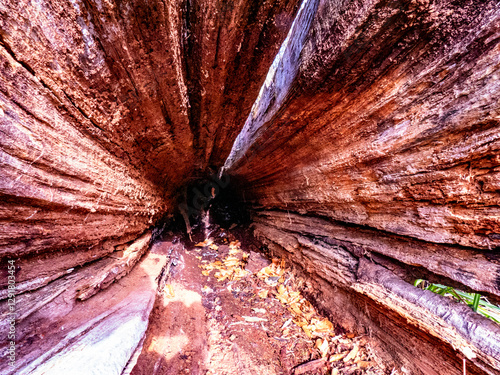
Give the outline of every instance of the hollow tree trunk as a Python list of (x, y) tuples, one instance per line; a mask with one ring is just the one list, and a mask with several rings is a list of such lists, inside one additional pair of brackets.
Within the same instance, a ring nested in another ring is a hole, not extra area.
[[(40, 371), (67, 371), (66, 364), (83, 359), (73, 350), (83, 344), (91, 350), (82, 355), (105, 352), (88, 363), (98, 368), (113, 340), (117, 360), (99, 372), (120, 374), (139, 344), (150, 312), (165, 255), (147, 252), (154, 224), (163, 216), (173, 215), (186, 185), (224, 169), (252, 215), (254, 233), (275, 255), (284, 257), (309, 278), (308, 293), (345, 328), (370, 334), (379, 344), (377, 351), (389, 364), (407, 374), (460, 374), (464, 357), (470, 374), (500, 374), (500, 327), (460, 304), (410, 285), (418, 277), (481, 293), (500, 302), (500, 8), (496, 1), (402, 0), (335, 1), (331, 0), (205, 1), (5, 1), (0, 4), (0, 229), (2, 333), (9, 329), (8, 259), (16, 265), (16, 367), (0, 364), (1, 373), (36, 373)], [(2, 341), (2, 356), (6, 358), (10, 342)]]

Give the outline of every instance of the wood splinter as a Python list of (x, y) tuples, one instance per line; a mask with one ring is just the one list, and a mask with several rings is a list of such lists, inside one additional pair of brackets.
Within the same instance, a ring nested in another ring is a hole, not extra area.
[(308, 373), (316, 370), (326, 365), (326, 358), (320, 358), (322, 359), (313, 360), (302, 364), (295, 367), (293, 371), (293, 375), (298, 375)]

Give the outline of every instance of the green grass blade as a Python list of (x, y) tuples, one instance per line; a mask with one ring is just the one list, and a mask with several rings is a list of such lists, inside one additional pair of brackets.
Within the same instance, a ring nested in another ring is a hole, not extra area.
[(427, 283), (427, 285), (422, 289), (444, 296), (451, 297), (468, 305), (476, 312), (500, 324), (500, 307), (491, 303), (484, 297), (483, 297), (478, 293), (469, 293), (454, 289), (453, 287), (449, 287), (441, 284), (432, 284), (423, 279), (416, 279), (413, 285), (417, 287), (423, 283), (422, 287)]
[(422, 283), (425, 281), (422, 279), (416, 279), (414, 283), (414, 286), (417, 287)]
[(481, 296), (480, 294), (476, 293), (475, 293), (472, 307), (474, 311), (477, 311), (478, 309), (479, 304)]

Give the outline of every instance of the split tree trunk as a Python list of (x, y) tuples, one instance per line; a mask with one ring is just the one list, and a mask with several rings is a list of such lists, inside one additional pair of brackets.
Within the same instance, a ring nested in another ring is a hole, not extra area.
[[(112, 350), (121, 358), (105, 371), (119, 374), (141, 340), (164, 257), (147, 252), (150, 227), (163, 215), (172, 215), (185, 185), (198, 178), (205, 178), (224, 166), (252, 214), (256, 234), (275, 255), (283, 255), (310, 279), (309, 292), (347, 329), (368, 333), (379, 341), (378, 353), (391, 365), (409, 374), (461, 374), (462, 356), (466, 358), (469, 374), (500, 374), (500, 332), (498, 326), (450, 300), (414, 288), (410, 282), (420, 277), (487, 295), (492, 301), (500, 301), (500, 9), (496, 1), (415, 0), (342, 2), (329, 0), (207, 1), (2, 1), (0, 10), (0, 258), (16, 260), (17, 304), (17, 368), (0, 365), (1, 373), (26, 373), (67, 363), (76, 346), (86, 341), (91, 351), (101, 346), (98, 331), (104, 326), (111, 337), (120, 337), (119, 325), (129, 322), (135, 333)], [(7, 266), (1, 266), (1, 312), (7, 311)], [(2, 340), (3, 358), (8, 344)]]

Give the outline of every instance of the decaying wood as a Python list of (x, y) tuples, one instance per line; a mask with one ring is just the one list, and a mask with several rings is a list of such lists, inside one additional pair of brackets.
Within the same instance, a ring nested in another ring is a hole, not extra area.
[[(141, 332), (145, 319), (133, 320), (150, 308), (120, 307), (103, 300), (116, 292), (133, 300), (139, 286), (129, 282), (141, 272), (136, 266), (146, 251), (144, 236), (139, 248), (116, 248), (138, 238), (165, 214), (173, 214), (185, 185), (223, 168), (253, 215), (255, 233), (275, 254), (284, 256), (311, 279), (324, 306), (351, 330), (368, 329), (378, 340), (377, 352), (389, 363), (412, 374), (453, 375), (462, 369), (457, 353), (467, 356), (470, 374), (499, 374), (497, 327), (448, 300), (416, 290), (409, 283), (418, 271), (500, 300), (500, 30), (498, 1), (404, 0), (389, 1), (275, 0), (262, 2), (182, 1), (4, 0), (0, 4), (0, 260), (16, 260), (17, 309), (20, 319), (17, 373), (39, 356), (38, 366), (60, 365), (72, 356), (70, 345), (98, 345), (99, 329), (114, 337), (122, 318)], [(0, 304), (5, 307), (7, 294), (6, 268), (0, 270)], [(111, 372), (122, 366), (136, 339), (135, 335)], [(149, 287), (137, 298), (148, 306), (151, 297)], [(112, 282), (128, 273), (123, 290)], [(80, 335), (83, 326), (89, 329), (89, 341)], [(180, 210), (191, 233), (187, 211)], [(96, 315), (84, 317), (97, 303)], [(67, 328), (75, 334), (70, 339), (64, 335)], [(4, 313), (0, 326), (8, 324)], [(156, 264), (147, 272), (157, 273)]]
[[(139, 266), (130, 270), (132, 263), (137, 262), (136, 254), (144, 254), (144, 244), (149, 245), (149, 233), (123, 251), (129, 255), (118, 259), (107, 258), (85, 265), (68, 275), (54, 281), (35, 291), (23, 293), (16, 297), (16, 309), (17, 355), (16, 368), (12, 369), (4, 361), (0, 368), (3, 373), (14, 374), (40, 373), (42, 367), (47, 371), (59, 371), (73, 374), (83, 361), (94, 371), (121, 371), (146, 330), (147, 322), (157, 291), (156, 279), (166, 261), (166, 256), (150, 253), (140, 260)], [(98, 279), (123, 276), (124, 271), (130, 271), (129, 275), (118, 283), (100, 284), (98, 289), (88, 287), (88, 283), (95, 275)], [(83, 290), (87, 291), (85, 298), (77, 299)], [(102, 361), (105, 356), (114, 357), (114, 361)], [(124, 269), (127, 260), (131, 261), (130, 267)], [(111, 269), (118, 269), (122, 272), (112, 273)], [(4, 341), (0, 350), (6, 350)], [(76, 346), (84, 348), (75, 351)], [(2, 313), (7, 310), (2, 306)], [(2, 325), (7, 321), (2, 318)]]
[[(298, 0), (280, 0), (271, 2), (227, 4), (216, 1), (201, 2), (191, 5), (183, 1), (155, 1), (109, 2), (48, 0), (35, 3), (28, 1), (2, 1), (0, 8), (0, 259), (16, 259), (17, 312), (21, 315), (19, 341), (50, 335), (64, 315), (61, 307), (48, 314), (49, 306), (71, 306), (74, 302), (75, 284), (79, 284), (79, 298), (93, 301), (112, 281), (129, 273), (145, 249), (115, 258), (115, 246), (137, 239), (166, 212), (173, 213), (178, 191), (188, 180), (206, 174), (207, 167), (220, 166), (227, 155), (271, 63), (293, 20)], [(6, 267), (0, 270), (0, 299), (7, 297)], [(18, 365), (25, 364), (37, 355), (21, 348), (18, 353)], [(34, 316), (46, 323), (35, 329), (26, 322)]]
[[(362, 245), (356, 242), (355, 230), (350, 232), (352, 243), (342, 236), (342, 241), (335, 240), (335, 230), (328, 231), (330, 223), (326, 220), (279, 212), (260, 212), (255, 216), (254, 232), (269, 248), (274, 256), (282, 256), (294, 264), (311, 279), (326, 280), (326, 283), (320, 283), (311, 290), (318, 304), (332, 312), (336, 319), (348, 329), (359, 329), (367, 314), (369, 318), (364, 323), (373, 336), (378, 338), (387, 345), (393, 345), (398, 354), (399, 366), (407, 368), (416, 374), (430, 374), (453, 373), (453, 369), (461, 365), (461, 358), (447, 359), (450, 363), (455, 362), (451, 367), (432, 365), (433, 361), (437, 361), (441, 352), (454, 350), (469, 359), (469, 374), (498, 374), (500, 351), (500, 326), (474, 312), (468, 306), (417, 288), (395, 275), (391, 270), (376, 264), (369, 257), (381, 240), (377, 239)], [(373, 307), (340, 298), (338, 288), (364, 295), (384, 308), (387, 322), (394, 326), (390, 330), (385, 326), (375, 327), (372, 314), (379, 314)], [(449, 349), (440, 348), (436, 354), (416, 343), (423, 339), (423, 332), (449, 344)], [(427, 354), (428, 363), (418, 363), (414, 358), (421, 349)], [(397, 341), (403, 342), (410, 339), (409, 344), (401, 346)], [(422, 253), (422, 262), (427, 253)], [(465, 253), (465, 249), (456, 249)], [(390, 243), (385, 239), (386, 246)]]
[(315, 371), (325, 366), (326, 362), (326, 358), (319, 358), (321, 359), (314, 360), (297, 366), (293, 369), (293, 373), (294, 375), (307, 374), (307, 373)]
[[(73, 272), (75, 268), (83, 265), (103, 258), (117, 250), (119, 246), (117, 243), (125, 243), (135, 240), (135, 236), (130, 237), (125, 235), (118, 240), (113, 240), (105, 241), (95, 246), (88, 248), (65, 249), (57, 252), (47, 252), (40, 254), (18, 258), (16, 260), (16, 286), (15, 293), (18, 294), (37, 289), (66, 274)], [(7, 294), (7, 279), (0, 281), (0, 299), (6, 298)]]
[[(498, 186), (500, 135), (497, 74), (499, 45), (498, 12), (495, 2), (479, 4), (469, 1), (459, 4), (444, 0), (424, 3), (372, 1), (358, 3), (321, 1), (314, 15), (301, 24), (310, 31), (302, 41), (303, 29), (293, 28), (288, 38), (300, 40), (303, 47), (292, 59), (287, 56), (296, 47), (285, 45), (267, 79), (225, 164), (225, 170), (232, 175), (248, 206), (252, 207), (255, 232), (275, 256), (285, 256), (315, 282), (319, 302), (350, 330), (362, 324), (380, 339), (381, 346), (392, 346), (396, 366), (414, 374), (453, 374), (461, 372), (462, 362), (453, 351), (474, 352), (468, 373), (500, 373), (496, 344), (488, 339), (498, 329), (494, 324), (473, 314), (467, 306), (448, 310), (450, 301), (426, 294), (415, 301), (410, 278), (428, 276), (497, 298), (500, 294), (498, 249), (500, 245), (500, 190)], [(365, 285), (358, 280), (361, 259), (386, 265), (385, 271), (402, 284), (397, 299), (391, 287), (375, 279)], [(394, 272), (402, 275), (406, 270), (405, 280), (398, 279)], [(400, 309), (393, 298), (406, 307)], [(349, 311), (342, 316), (337, 310)]]
[(422, 267), (436, 274), (451, 279), (476, 291), (486, 292), (500, 297), (500, 258), (494, 253), (474, 249), (431, 243), (362, 227), (355, 227), (323, 218), (307, 216), (291, 212), (275, 211), (256, 212), (253, 218), (255, 228), (261, 228), (260, 224), (264, 225), (263, 230), (279, 230), (291, 236), (289, 244), (297, 243), (297, 234), (301, 235), (302, 241), (321, 241), (329, 247), (338, 247), (346, 249), (359, 256), (364, 254), (375, 253), (384, 255), (411, 266)]
[[(498, 9), (495, 0), (479, 4), (473, 1), (458, 3), (447, 0), (424, 2), (398, 1), (394, 3), (378, 0), (358, 2), (320, 1), (312, 20), (303, 23), (303, 27), (310, 27), (300, 54), (294, 54), (295, 59), (287, 58), (295, 46), (290, 45), (278, 56), (264, 86), (224, 167), (233, 177), (241, 180), (240, 187), (247, 203), (256, 206), (325, 216), (337, 221), (369, 227), (430, 242), (453, 244), (490, 250), (500, 246), (499, 194), (498, 175), (500, 164), (499, 100), (498, 59), (499, 44)], [(304, 32), (299, 27), (292, 29), (289, 38), (300, 40)], [(291, 83), (287, 73), (297, 72)]]
[(91, 282), (79, 288), (76, 299), (82, 301), (87, 299), (101, 290), (106, 288), (113, 282), (125, 276), (135, 265), (149, 248), (151, 236), (151, 232), (145, 234), (133, 243), (122, 250), (117, 255), (111, 254), (108, 259), (103, 259), (107, 263), (102, 265), (99, 270), (94, 269), (92, 277), (86, 277), (85, 283)]
[(479, 367), (488, 372), (493, 373), (494, 369), (500, 368), (500, 326), (488, 319), (474, 312), (468, 306), (430, 292), (415, 288), (397, 277), (387, 270), (362, 258), (358, 271), (359, 283), (354, 284), (352, 288), (361, 293), (366, 294), (378, 302), (395, 311), (410, 323), (439, 338), (448, 341), (454, 348)]

